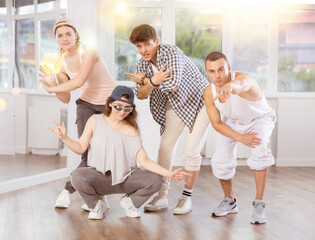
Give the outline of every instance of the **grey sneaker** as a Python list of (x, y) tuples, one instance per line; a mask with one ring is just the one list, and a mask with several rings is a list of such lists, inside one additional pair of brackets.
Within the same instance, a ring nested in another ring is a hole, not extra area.
[(265, 208), (265, 204), (263, 200), (256, 200), (252, 202), (254, 208), (253, 211), (251, 219), (251, 223), (254, 224), (261, 224), (266, 223)]
[(236, 213), (238, 212), (238, 208), (236, 204), (236, 199), (234, 199), (234, 202), (231, 198), (225, 197), (224, 198), (224, 199), (220, 204), (218, 207), (213, 210), (212, 216), (226, 216), (227, 214)]

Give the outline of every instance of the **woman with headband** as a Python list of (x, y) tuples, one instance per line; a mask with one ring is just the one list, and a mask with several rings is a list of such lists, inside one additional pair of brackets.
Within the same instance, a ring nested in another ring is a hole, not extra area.
[[(78, 137), (82, 135), (87, 120), (94, 114), (100, 113), (104, 112), (106, 100), (110, 95), (113, 89), (117, 86), (117, 82), (113, 79), (102, 57), (94, 50), (80, 43), (80, 38), (77, 29), (72, 21), (65, 17), (61, 17), (55, 24), (53, 30), (58, 44), (60, 48), (60, 52), (62, 60), (62, 65), (59, 73), (53, 75), (46, 66), (40, 66), (40, 81), (45, 89), (49, 93), (55, 93), (59, 100), (65, 103), (69, 103), (71, 95), (70, 91), (80, 88), (80, 97), (76, 102), (77, 106), (76, 115), (76, 121)], [(68, 208), (70, 205), (70, 196), (75, 190), (69, 180), (65, 186), (64, 190), (60, 193), (56, 201), (55, 208)], [(87, 149), (81, 156), (81, 161), (78, 168), (87, 166)]]

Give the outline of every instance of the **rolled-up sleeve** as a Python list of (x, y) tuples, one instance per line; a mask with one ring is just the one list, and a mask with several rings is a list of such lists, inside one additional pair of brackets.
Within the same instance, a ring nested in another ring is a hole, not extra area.
[(168, 57), (165, 62), (166, 66), (165, 70), (172, 68), (173, 69), (170, 73), (170, 77), (173, 77), (169, 80), (165, 81), (160, 84), (160, 88), (162, 92), (168, 92), (172, 91), (177, 87), (179, 87), (182, 76), (184, 69), (185, 64), (184, 59), (179, 49), (171, 49), (173, 50), (168, 53)]

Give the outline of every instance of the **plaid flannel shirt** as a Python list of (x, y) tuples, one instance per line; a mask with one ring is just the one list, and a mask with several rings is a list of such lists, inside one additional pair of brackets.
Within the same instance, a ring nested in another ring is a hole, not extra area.
[[(193, 125), (198, 113), (204, 105), (204, 100), (203, 96), (204, 90), (209, 83), (203, 76), (197, 68), (187, 56), (176, 46), (164, 44), (160, 44), (157, 53), (157, 66), (159, 70), (165, 63), (166, 65), (165, 70), (172, 68), (174, 69), (170, 72), (171, 79), (163, 82), (159, 85), (159, 89), (154, 89), (150, 94), (150, 109), (154, 120), (161, 126), (160, 131), (161, 136), (165, 129), (166, 111), (166, 104), (168, 99), (174, 111), (189, 129), (191, 133)], [(149, 79), (154, 75), (151, 62), (148, 62), (141, 58), (135, 67), (135, 73), (143, 72)], [(142, 85), (137, 83), (135, 91), (137, 97), (138, 95), (138, 89)], [(177, 86), (178, 90), (174, 91)]]

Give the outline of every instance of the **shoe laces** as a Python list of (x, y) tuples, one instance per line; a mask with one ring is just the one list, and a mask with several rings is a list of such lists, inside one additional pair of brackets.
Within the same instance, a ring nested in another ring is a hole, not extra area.
[(225, 205), (230, 203), (229, 202), (227, 199), (223, 199), (225, 200), (222, 200), (218, 207), (225, 206)]
[(265, 203), (263, 202), (257, 202), (253, 201), (253, 205), (257, 213), (258, 212), (262, 212), (263, 211), (265, 207)]
[(182, 208), (184, 205), (187, 199), (185, 198), (187, 197), (183, 197), (179, 198), (179, 200), (177, 206), (177, 207)]

